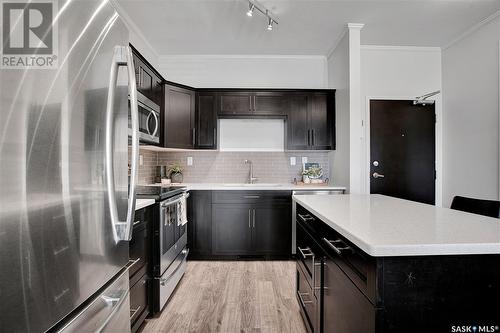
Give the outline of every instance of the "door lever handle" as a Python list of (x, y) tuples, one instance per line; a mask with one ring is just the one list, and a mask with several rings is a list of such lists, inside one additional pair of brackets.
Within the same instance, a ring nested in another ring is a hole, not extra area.
[(375, 172), (372, 174), (373, 178), (384, 178), (385, 176), (385, 175), (377, 173), (378, 172)]

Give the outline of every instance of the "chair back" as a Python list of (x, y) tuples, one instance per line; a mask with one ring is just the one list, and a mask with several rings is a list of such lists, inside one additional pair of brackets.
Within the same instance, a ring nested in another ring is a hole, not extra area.
[(500, 218), (500, 201), (487, 200), (471, 198), (459, 196), (454, 196), (453, 200), (450, 208), (453, 209), (476, 214), (487, 216), (491, 217)]

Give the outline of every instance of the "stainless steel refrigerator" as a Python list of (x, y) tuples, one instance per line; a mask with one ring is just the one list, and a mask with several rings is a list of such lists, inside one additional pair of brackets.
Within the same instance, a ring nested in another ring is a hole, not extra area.
[[(3, 7), (3, 18), (9, 17), (11, 38), (7, 41), (3, 24), (2, 65), (0, 72), (1, 115), (0, 124), (0, 332), (43, 332), (50, 330), (69, 332), (130, 332), (129, 313), (128, 248), (135, 207), (134, 186), (137, 175), (138, 148), (136, 87), (128, 31), (111, 2), (104, 0), (27, 1), (20, 7)], [(40, 47), (33, 57), (44, 56), (49, 44), (52, 59), (57, 65), (24, 68), (4, 57), (9, 53), (6, 45), (18, 47), (17, 52), (31, 52), (30, 48)], [(127, 136), (129, 104), (132, 116), (132, 137)], [(44, 7), (35, 7), (40, 3), (53, 3), (52, 14)], [(24, 35), (16, 35), (16, 29), (24, 29)], [(53, 34), (53, 40), (45, 39), (46, 34)], [(128, 167), (129, 149), (132, 156)], [(45, 26), (49, 18), (50, 30)]]

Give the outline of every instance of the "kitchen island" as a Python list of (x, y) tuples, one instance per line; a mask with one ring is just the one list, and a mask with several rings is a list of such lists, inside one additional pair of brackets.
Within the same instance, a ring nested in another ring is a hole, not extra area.
[(297, 228), (297, 297), (306, 326), (315, 332), (453, 332), (464, 327), (475, 327), (477, 332), (496, 332), (500, 323), (500, 220), (379, 195), (293, 195)]

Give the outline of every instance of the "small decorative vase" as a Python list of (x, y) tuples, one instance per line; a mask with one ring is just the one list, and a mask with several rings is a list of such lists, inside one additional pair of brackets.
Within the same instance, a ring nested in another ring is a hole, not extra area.
[(171, 179), (172, 183), (182, 183), (183, 181), (183, 177), (182, 173), (172, 173), (171, 175)]
[(307, 176), (303, 176), (303, 181), (306, 185), (307, 184), (311, 183), (311, 181), (309, 177)]

